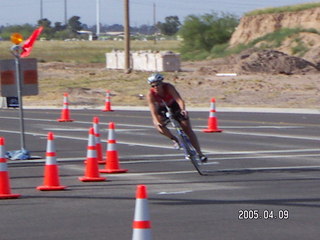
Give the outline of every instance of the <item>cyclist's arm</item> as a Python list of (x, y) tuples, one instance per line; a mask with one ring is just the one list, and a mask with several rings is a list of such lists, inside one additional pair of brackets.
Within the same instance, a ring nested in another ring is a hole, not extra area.
[(184, 100), (183, 100), (178, 92), (174, 86), (170, 84), (169, 91), (172, 96), (174, 99), (178, 104), (181, 110), (182, 111), (186, 112), (185, 105), (185, 104)]
[(158, 126), (162, 126), (161, 120), (157, 112), (157, 107), (156, 107), (154, 98), (152, 94), (150, 93), (148, 93), (147, 98), (148, 103), (151, 114), (154, 124)]

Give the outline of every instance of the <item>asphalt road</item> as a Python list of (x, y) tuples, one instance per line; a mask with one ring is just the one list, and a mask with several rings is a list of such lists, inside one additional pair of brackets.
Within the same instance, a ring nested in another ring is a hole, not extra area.
[[(71, 117), (76, 121), (67, 123), (58, 122), (60, 110), (29, 110), (24, 110), (26, 149), (30, 151), (32, 159), (28, 160), (8, 161), (12, 193), (22, 194), (20, 199), (0, 200), (0, 240), (33, 240), (38, 239), (55, 240), (59, 239), (76, 240), (131, 239), (136, 186), (143, 183), (147, 187), (153, 239), (183, 240), (261, 239), (317, 239), (320, 233), (319, 225), (320, 217), (320, 131), (319, 114), (252, 113), (230, 112), (221, 112), (217, 114), (219, 127), (223, 129), (223, 133), (202, 133), (202, 129), (206, 128), (208, 112), (191, 112), (192, 123), (204, 151), (209, 157), (209, 161), (203, 168), (209, 172), (208, 176), (199, 176), (189, 161), (183, 159), (182, 152), (172, 149), (170, 141), (159, 135), (152, 126), (149, 112), (142, 111), (126, 111), (102, 112), (98, 110), (71, 110)], [(98, 116), (102, 142), (105, 150), (108, 133), (108, 122), (114, 122), (116, 126), (116, 138), (121, 167), (129, 170), (126, 174), (100, 174), (108, 179), (103, 182), (82, 182), (77, 179), (84, 175), (88, 132), (94, 116)], [(60, 180), (62, 185), (68, 186), (67, 190), (45, 192), (39, 191), (35, 188), (43, 183), (43, 173), (48, 131), (54, 132)], [(6, 151), (19, 150), (21, 146), (18, 110), (2, 109), (0, 113), (0, 135), (6, 139)]]

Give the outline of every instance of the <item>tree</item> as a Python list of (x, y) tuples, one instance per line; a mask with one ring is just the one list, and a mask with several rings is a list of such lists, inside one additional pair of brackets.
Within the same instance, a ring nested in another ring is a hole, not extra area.
[(189, 51), (200, 50), (204, 50), (208, 52), (216, 45), (226, 43), (230, 40), (231, 36), (239, 22), (239, 19), (235, 16), (231, 14), (224, 14), (220, 17), (217, 13), (213, 12), (212, 14), (207, 14), (200, 16), (190, 15), (186, 18), (184, 23), (179, 32), (179, 33), (183, 39), (182, 52)]
[(162, 34), (166, 35), (171, 36), (175, 34), (179, 31), (179, 26), (180, 28), (181, 24), (179, 20), (178, 16), (169, 16), (165, 18), (165, 22), (164, 23), (158, 22), (157, 26), (159, 30), (160, 30)]
[(60, 22), (55, 22), (54, 26), (53, 30), (54, 28), (54, 32), (57, 32), (62, 31), (66, 29), (66, 25), (65, 25)]
[(9, 40), (12, 33), (17, 32), (21, 34), (24, 38), (28, 38), (31, 34), (35, 28), (31, 25), (29, 24), (26, 24), (22, 25), (14, 25), (5, 27), (1, 27), (1, 38), (7, 40)]
[(68, 25), (69, 29), (73, 32), (76, 32), (82, 30), (82, 25), (80, 21), (79, 22), (80, 18), (79, 16), (75, 16), (71, 17), (68, 21)]
[(41, 26), (43, 26), (42, 37), (49, 39), (53, 36), (53, 30), (51, 26), (51, 21), (47, 20), (49, 19), (43, 18), (45, 19), (41, 19), (38, 21), (38, 25)]

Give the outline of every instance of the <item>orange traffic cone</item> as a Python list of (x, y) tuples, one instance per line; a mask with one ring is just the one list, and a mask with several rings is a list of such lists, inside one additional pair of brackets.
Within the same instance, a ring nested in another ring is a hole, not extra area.
[(133, 226), (133, 233), (132, 240), (150, 240), (152, 239), (151, 230), (151, 224), (148, 205), (147, 193), (147, 189), (145, 185), (139, 185), (137, 186), (136, 195), (136, 200), (134, 217)]
[(5, 139), (1, 137), (0, 140), (0, 199), (13, 199), (18, 198), (22, 195), (18, 194), (12, 194), (10, 188), (9, 174), (7, 168), (7, 162), (5, 156)]
[(102, 145), (101, 143), (100, 136), (99, 119), (98, 117), (94, 117), (93, 120), (93, 124), (95, 139), (96, 144), (97, 158), (98, 164), (103, 164), (106, 162), (103, 159)]
[(105, 169), (100, 169), (99, 171), (102, 173), (124, 173), (128, 171), (128, 169), (121, 169), (120, 167), (118, 155), (118, 152), (116, 148), (115, 130), (115, 126), (114, 122), (110, 122), (109, 125), (108, 142), (106, 154), (106, 164)]
[(40, 186), (37, 187), (38, 190), (45, 191), (52, 191), (63, 190), (67, 188), (66, 186), (62, 186), (60, 185), (59, 176), (59, 171), (56, 159), (56, 153), (54, 141), (54, 136), (52, 132), (49, 132), (47, 138), (46, 159), (46, 161), (44, 173), (44, 185)]
[(201, 130), (206, 133), (218, 132), (222, 132), (224, 130), (219, 129), (218, 126), (218, 121), (215, 115), (216, 111), (215, 106), (215, 98), (212, 98), (211, 101), (209, 116), (208, 121), (208, 128), (206, 129)]
[(61, 112), (61, 118), (57, 120), (60, 122), (71, 122), (75, 120), (71, 119), (70, 120), (70, 115), (68, 99), (68, 93), (64, 93), (63, 104), (63, 108)]
[(106, 92), (105, 103), (105, 107), (102, 111), (106, 112), (109, 111), (113, 111), (111, 108), (111, 103), (110, 99), (111, 99), (110, 95), (110, 91), (108, 89)]
[(86, 165), (85, 176), (83, 177), (79, 177), (79, 180), (85, 182), (105, 181), (107, 179), (103, 177), (100, 177), (99, 172), (97, 159), (96, 154), (96, 146), (94, 133), (94, 129), (90, 127), (89, 134), (87, 150), (87, 154)]

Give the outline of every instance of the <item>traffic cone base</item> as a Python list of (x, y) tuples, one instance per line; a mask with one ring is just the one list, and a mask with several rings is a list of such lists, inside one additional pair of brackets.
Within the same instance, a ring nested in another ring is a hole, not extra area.
[(103, 160), (102, 153), (102, 147), (101, 143), (97, 143), (96, 145), (97, 153), (97, 158), (98, 164), (103, 164), (107, 163)]
[[(20, 194), (15, 194), (11, 193), (10, 186), (9, 177), (9, 173), (7, 172), (2, 172), (1, 170), (0, 175), (0, 199), (11, 199), (18, 198), (22, 195)], [(1, 162), (1, 164), (7, 164), (2, 162)]]
[(215, 107), (215, 99), (213, 98), (212, 97), (210, 105), (210, 109), (208, 121), (208, 126), (207, 128), (202, 130), (202, 132), (209, 133), (217, 132), (221, 132), (224, 130), (219, 129), (218, 126), (218, 121), (216, 115), (215, 117), (216, 112)]
[(100, 110), (103, 112), (112, 112), (115, 111), (109, 108), (111, 107), (106, 106), (106, 109)]
[(77, 178), (81, 181), (84, 182), (89, 182), (104, 181), (107, 179), (104, 177), (100, 177), (99, 172), (99, 170), (96, 153), (96, 145), (94, 133), (94, 129), (92, 126), (89, 130), (89, 134), (87, 150), (87, 155), (85, 171), (85, 176)]
[(96, 158), (92, 159), (88, 158), (85, 162), (86, 165), (85, 176), (77, 178), (81, 181), (84, 182), (93, 182), (100, 181), (104, 181), (107, 179), (104, 177), (100, 177), (99, 172), (97, 161), (97, 159)]
[(94, 117), (93, 120), (93, 124), (94, 132), (96, 143), (96, 152), (98, 164), (105, 164), (105, 161), (103, 159), (103, 153), (102, 146), (100, 138), (100, 134), (99, 119), (98, 117)]
[[(121, 169), (119, 165), (118, 156), (118, 152), (116, 151), (107, 151), (106, 169), (100, 169), (99, 172), (102, 173), (124, 173), (128, 171), (128, 169)], [(108, 160), (109, 159), (111, 160)]]
[(10, 193), (6, 194), (0, 194), (0, 199), (13, 199), (18, 198), (22, 195), (20, 194), (15, 194)]
[(2, 137), (0, 137), (0, 199), (13, 199), (18, 198), (22, 195), (18, 194), (12, 194), (10, 188), (10, 180), (8, 171), (7, 166), (7, 161), (5, 155), (5, 139)]
[(63, 190), (67, 188), (66, 186), (61, 186), (59, 182), (58, 175), (58, 169), (57, 165), (48, 165), (46, 166), (45, 167), (45, 176), (44, 185), (40, 186), (39, 186), (35, 189), (42, 191), (54, 191)]
[(0, 199), (15, 199), (20, 197), (22, 195), (18, 194), (0, 194)]
[(111, 104), (110, 99), (111, 98), (110, 95), (110, 91), (108, 91), (110, 90), (106, 91), (105, 104), (105, 108), (100, 111), (106, 112), (113, 111), (111, 108)]
[(124, 173), (128, 171), (128, 169), (102, 169), (98, 171), (100, 171), (100, 173)]
[(116, 148), (115, 129), (115, 125), (114, 122), (110, 122), (109, 125), (108, 144), (106, 154), (106, 161), (105, 167), (104, 169), (100, 169), (99, 172), (104, 173), (124, 173), (128, 171), (128, 169), (121, 169), (120, 166), (118, 154), (118, 152)]
[(74, 120), (70, 118), (70, 115), (68, 99), (68, 94), (66, 93), (64, 94), (63, 103), (63, 108), (61, 112), (61, 118), (56, 120), (59, 122), (70, 122), (74, 121)]
[(224, 130), (218, 129), (203, 129), (205, 130), (201, 130), (206, 133), (218, 132), (222, 132)]
[(49, 132), (47, 138), (46, 160), (46, 161), (44, 169), (44, 180), (43, 185), (37, 187), (36, 189), (42, 191), (54, 191), (63, 190), (67, 188), (68, 187), (60, 185), (59, 175), (59, 171), (56, 158), (56, 153), (54, 141), (54, 136), (52, 132)]
[(206, 129), (201, 130), (206, 133), (218, 132), (222, 132), (224, 130), (219, 129), (217, 126), (217, 122), (216, 118), (210, 118), (208, 121), (208, 128)]
[(107, 179), (103, 177), (79, 177), (78, 179), (83, 182), (91, 182), (104, 181)]
[(10, 190), (9, 175), (8, 173), (2, 172), (4, 173), (0, 173), (0, 179), (2, 180), (0, 184), (1, 184), (0, 189), (0, 199), (13, 199), (18, 198), (22, 195), (18, 194), (12, 194)]
[(66, 186), (39, 186), (38, 185), (37, 190), (44, 191), (51, 191), (58, 190), (56, 191), (60, 190), (63, 190), (67, 188)]
[(152, 239), (151, 228), (151, 224), (149, 212), (147, 190), (145, 185), (139, 185), (137, 186), (136, 195), (136, 200), (134, 217), (133, 226), (133, 231), (132, 240), (150, 240)]
[(58, 119), (59, 122), (72, 122), (75, 120), (71, 119)]

